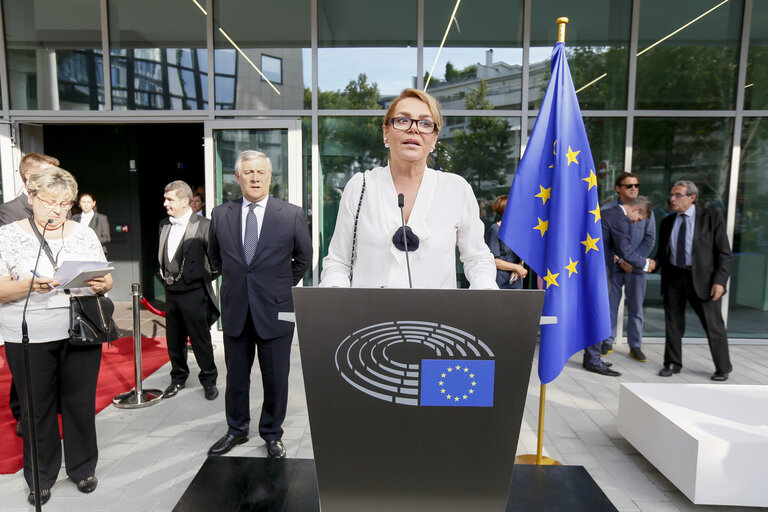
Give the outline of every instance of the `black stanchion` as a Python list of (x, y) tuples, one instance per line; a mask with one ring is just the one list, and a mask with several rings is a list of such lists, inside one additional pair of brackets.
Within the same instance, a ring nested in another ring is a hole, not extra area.
[(135, 388), (128, 392), (119, 394), (112, 400), (115, 407), (126, 409), (142, 408), (152, 405), (162, 399), (163, 394), (161, 390), (155, 389), (143, 389), (141, 345), (140, 292), (140, 285), (134, 282), (131, 286), (132, 300), (133, 330), (135, 361)]

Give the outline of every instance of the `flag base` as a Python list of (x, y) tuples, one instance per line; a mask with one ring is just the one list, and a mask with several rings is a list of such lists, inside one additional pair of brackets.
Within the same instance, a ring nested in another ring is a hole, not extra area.
[[(515, 464), (528, 465), (537, 465), (537, 454), (524, 454), (526, 455), (515, 456)], [(553, 465), (562, 466), (562, 463), (556, 460), (546, 456), (542, 456), (540, 465)]]

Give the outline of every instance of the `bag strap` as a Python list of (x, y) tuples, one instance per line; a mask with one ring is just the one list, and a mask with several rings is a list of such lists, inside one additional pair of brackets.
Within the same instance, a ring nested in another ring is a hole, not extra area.
[(353, 269), (356, 257), (357, 233), (358, 221), (360, 213), (364, 195), (366, 185), (365, 174), (363, 171), (363, 183), (358, 204), (356, 213), (355, 215), (353, 232), (352, 243), (351, 259), (350, 264), (350, 275), (349, 273), (350, 284), (352, 283), (353, 273)]
[(28, 219), (33, 231), (40, 242), (41, 245), (52, 265), (55, 271), (57, 267), (56, 262), (53, 256), (50, 248), (43, 236), (38, 230), (33, 220), (33, 217), (29, 217)]

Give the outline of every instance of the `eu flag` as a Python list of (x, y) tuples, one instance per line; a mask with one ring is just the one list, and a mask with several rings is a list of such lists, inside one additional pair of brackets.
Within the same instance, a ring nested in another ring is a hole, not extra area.
[(493, 407), (495, 360), (468, 360), (436, 359), (436, 360), (421, 360), (420, 401), (421, 406), (480, 407)]
[(594, 165), (572, 80), (567, 64), (564, 43), (558, 42), (553, 49), (550, 80), (532, 133), (514, 178), (499, 232), (500, 238), (546, 282), (546, 294), (542, 315), (557, 317), (557, 324), (541, 325), (538, 371), (540, 380), (544, 385), (556, 378), (570, 357), (586, 347), (609, 337), (611, 329), (598, 191)]

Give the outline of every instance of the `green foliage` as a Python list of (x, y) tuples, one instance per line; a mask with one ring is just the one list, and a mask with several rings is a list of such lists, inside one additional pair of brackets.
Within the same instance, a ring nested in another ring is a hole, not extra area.
[[(477, 194), (483, 187), (483, 182), (497, 181), (503, 183), (512, 163), (510, 156), (512, 149), (510, 139), (510, 125), (506, 119), (486, 117), (470, 117), (467, 130), (456, 130), (453, 134), (453, 145), (447, 152), (446, 164), (441, 163), (442, 169), (460, 174), (473, 184)], [(494, 107), (487, 98), (487, 85), (484, 80), (480, 80), (479, 86), (466, 94), (465, 105), (468, 110), (490, 110)]]

